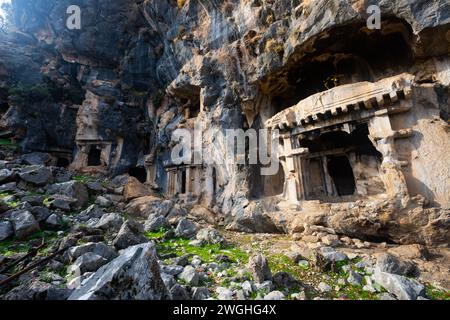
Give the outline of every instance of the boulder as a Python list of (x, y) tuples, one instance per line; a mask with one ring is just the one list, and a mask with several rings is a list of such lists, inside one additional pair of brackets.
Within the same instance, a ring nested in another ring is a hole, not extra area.
[(279, 272), (274, 275), (273, 276), (273, 282), (276, 287), (280, 289), (291, 289), (300, 287), (300, 282), (294, 278), (291, 274), (281, 271), (283, 272)]
[(69, 268), (69, 273), (74, 273), (79, 272), (80, 276), (81, 275), (87, 272), (93, 272), (95, 271), (102, 266), (107, 263), (107, 260), (101, 256), (95, 253), (91, 252), (86, 252), (77, 258), (73, 265), (72, 264)]
[(375, 282), (380, 285), (390, 293), (395, 295), (399, 300), (417, 300), (417, 298), (421, 296), (425, 296), (425, 286), (424, 286), (415, 280), (402, 276), (381, 271), (377, 268), (375, 268), (375, 272), (373, 276)]
[(101, 219), (105, 214), (103, 210), (99, 207), (97, 205), (93, 204), (86, 209), (79, 213), (78, 217), (77, 215), (77, 220), (82, 221), (87, 221), (93, 218)]
[(87, 204), (89, 200), (89, 196), (88, 191), (86, 187), (83, 183), (75, 181), (68, 181), (70, 182), (59, 183), (51, 185), (47, 187), (47, 192), (50, 194), (61, 194), (73, 198), (77, 200), (76, 205), (79, 209)]
[(163, 199), (153, 196), (147, 196), (145, 197), (137, 198), (133, 200), (127, 205), (125, 209), (128, 214), (135, 217), (139, 217), (148, 218), (152, 214), (156, 214), (165, 215), (160, 212), (160, 208), (162, 208), (165, 201)]
[(226, 241), (222, 234), (217, 230), (213, 228), (204, 228), (197, 232), (196, 239), (199, 240), (212, 244), (218, 244), (225, 245)]
[(228, 301), (233, 299), (233, 293), (230, 289), (223, 287), (218, 287), (216, 288), (217, 298), (219, 300)]
[(326, 282), (321, 282), (320, 284), (319, 282), (318, 288), (320, 292), (325, 293), (332, 291), (332, 290), (331, 286), (325, 283)]
[(182, 219), (181, 219), (177, 226), (175, 230), (175, 236), (179, 237), (188, 238), (192, 238), (196, 235), (198, 228), (196, 224), (192, 222), (185, 218), (184, 218)]
[(155, 248), (153, 243), (146, 243), (130, 247), (120, 252), (120, 256), (98, 270), (84, 283), (70, 295), (69, 300), (160, 300), (169, 299), (170, 295), (160, 275), (160, 271), (156, 255)]
[(21, 155), (22, 162), (27, 165), (46, 165), (51, 161), (51, 157), (48, 153), (36, 152), (32, 152), (34, 153), (29, 153)]
[(193, 266), (187, 265), (183, 270), (178, 276), (179, 279), (183, 281), (187, 284), (191, 286), (197, 286), (199, 282), (200, 278), (199, 274), (197, 272)]
[(176, 276), (183, 272), (184, 268), (182, 266), (176, 265), (162, 265), (161, 267), (161, 271), (166, 274), (173, 276)]
[(205, 300), (209, 298), (210, 296), (210, 294), (208, 288), (204, 287), (194, 287), (196, 288), (192, 288), (192, 299), (195, 300)]
[(119, 233), (113, 241), (113, 245), (118, 249), (124, 249), (134, 245), (144, 243), (150, 241), (146, 237), (141, 234), (144, 232), (142, 224), (134, 221), (129, 220), (124, 223), (120, 229)]
[(28, 195), (30, 196), (25, 196), (20, 199), (24, 202), (26, 202), (33, 206), (41, 206), (43, 203), (45, 199), (45, 196), (41, 195)]
[(101, 183), (98, 181), (90, 181), (86, 183), (86, 186), (88, 190), (89, 194), (96, 195), (103, 194), (106, 192), (106, 188), (103, 187), (102, 183)]
[(7, 183), (0, 185), (0, 192), (15, 192), (17, 189), (17, 183), (15, 182), (11, 182)]
[(191, 300), (189, 293), (185, 287), (179, 284), (175, 284), (170, 290), (170, 293), (172, 300), (180, 301), (181, 300)]
[(413, 262), (405, 261), (401, 260), (392, 255), (388, 254), (383, 254), (379, 256), (378, 255), (376, 265), (380, 271), (384, 272), (389, 273), (407, 276), (408, 275), (415, 275), (418, 271), (416, 266)]
[(120, 214), (116, 213), (108, 213), (103, 215), (95, 226), (95, 228), (97, 228), (107, 231), (105, 230), (119, 231), (124, 221), (123, 217)]
[(6, 182), (8, 182), (14, 179), (15, 175), (16, 174), (12, 171), (8, 169), (1, 169), (0, 172), (0, 184), (2, 184)]
[(95, 201), (95, 205), (96, 204), (103, 207), (108, 207), (112, 205), (112, 201), (102, 196), (98, 196)]
[(347, 282), (352, 285), (355, 286), (360, 286), (362, 282), (363, 278), (360, 274), (354, 271), (349, 271), (349, 275), (347, 279)]
[(273, 291), (268, 294), (264, 296), (264, 300), (285, 300), (285, 296), (282, 292), (278, 291)]
[(257, 254), (257, 255), (250, 257), (249, 261), (248, 266), (249, 271), (251, 272), (254, 280), (259, 283), (263, 283), (264, 281), (268, 281), (272, 280), (272, 274), (270, 269), (268, 263), (267, 259), (262, 255), (261, 254)]
[(170, 225), (165, 217), (160, 215), (154, 214), (150, 214), (144, 225), (144, 229), (148, 232), (152, 232), (160, 230), (161, 228), (165, 228), (170, 227)]
[(143, 184), (138, 180), (134, 177), (129, 177), (129, 178), (125, 186), (123, 191), (123, 195), (126, 201), (129, 201), (134, 199), (148, 196), (152, 195), (152, 192), (150, 188)]
[(8, 221), (0, 221), (0, 242), (5, 240), (12, 236), (14, 233), (14, 231), (12, 223)]
[(91, 252), (96, 254), (100, 256), (109, 261), (117, 257), (118, 255), (114, 248), (109, 246), (102, 242), (97, 243), (89, 243), (78, 246), (73, 247), (68, 250), (68, 253), (72, 261), (77, 259), (84, 254)]
[(17, 211), (12, 213), (11, 218), (13, 223), (14, 233), (18, 239), (24, 239), (32, 235), (40, 230), (39, 224), (31, 213), (30, 211)]
[(2, 296), (2, 300), (17, 301), (17, 300), (38, 301), (46, 300), (48, 292), (52, 285), (38, 280), (34, 280), (29, 284), (23, 284), (16, 287), (14, 289)]
[(51, 170), (49, 168), (42, 166), (30, 166), (23, 168), (19, 173), (20, 178), (24, 181), (37, 186), (43, 186), (50, 182), (53, 178)]
[(187, 211), (178, 204), (175, 204), (171, 209), (167, 215), (166, 218), (170, 224), (171, 225), (176, 226), (179, 222), (182, 219), (187, 216)]
[(61, 227), (62, 223), (62, 219), (56, 214), (51, 214), (45, 221), (45, 226), (50, 229), (55, 230), (56, 230)]
[(209, 224), (214, 225), (218, 223), (218, 218), (217, 214), (216, 214), (207, 208), (203, 206), (197, 205), (192, 208), (190, 212), (190, 216), (195, 218), (196, 220), (203, 221)]
[(38, 222), (40, 223), (45, 221), (51, 214), (51, 213), (48, 208), (39, 206), (35, 206), (37, 207), (32, 207), (30, 211)]
[(51, 198), (52, 200), (49, 206), (53, 209), (58, 209), (64, 211), (69, 211), (73, 208), (71, 207), (76, 207), (77, 199), (67, 196), (59, 194), (55, 195), (54, 194)]

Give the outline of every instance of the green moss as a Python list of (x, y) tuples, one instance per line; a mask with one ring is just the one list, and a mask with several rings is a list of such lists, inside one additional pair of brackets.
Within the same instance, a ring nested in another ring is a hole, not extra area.
[(72, 178), (75, 181), (85, 184), (89, 182), (91, 182), (95, 180), (91, 177), (86, 175), (77, 175)]
[(12, 195), (13, 194), (7, 193), (0, 193), (0, 200), (1, 200), (11, 208), (13, 208), (13, 209), (19, 206), (20, 204), (20, 202), (18, 201), (5, 201), (5, 197), (6, 198)]
[(430, 299), (435, 300), (450, 300), (450, 291), (442, 290), (437, 288), (432, 285), (428, 284), (427, 286), (426, 284), (426, 294)]

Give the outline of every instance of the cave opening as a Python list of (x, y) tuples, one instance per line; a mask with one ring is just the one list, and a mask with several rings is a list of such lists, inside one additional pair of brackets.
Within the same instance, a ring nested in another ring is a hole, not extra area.
[(186, 169), (183, 169), (181, 172), (181, 189), (180, 193), (182, 194), (186, 194), (187, 190), (187, 174)]
[(356, 189), (356, 185), (352, 167), (347, 156), (332, 156), (328, 158), (328, 171), (332, 180), (337, 191), (338, 196), (346, 196), (355, 194)]
[(88, 158), (88, 166), (100, 166), (101, 164), (101, 150), (99, 146), (91, 146), (89, 151)]
[(379, 187), (379, 167), (381, 163), (382, 156), (374, 146), (368, 136), (368, 125), (364, 123), (351, 123), (344, 131), (342, 127), (326, 128), (322, 131), (311, 132), (300, 139), (300, 146), (309, 150), (308, 158), (304, 159), (305, 173), (305, 193), (307, 200), (325, 200), (330, 202), (339, 201), (339, 197), (355, 196), (358, 190), (359, 185), (369, 186), (366, 195), (376, 194), (385, 191)]
[(316, 38), (314, 44), (314, 49), (300, 54), (287, 64), (285, 83), (281, 86), (273, 96), (272, 103), (277, 113), (296, 104), (300, 101), (310, 96), (342, 85), (365, 81), (374, 82), (386, 77), (397, 75), (410, 69), (414, 62), (414, 56), (412, 46), (412, 30), (407, 23), (397, 19), (389, 19), (384, 24), (382, 30), (369, 31), (363, 24), (355, 24), (330, 30)]
[(212, 170), (212, 181), (213, 191), (213, 195), (216, 195), (217, 191), (217, 172), (215, 167), (213, 167)]
[(130, 168), (128, 172), (129, 175), (135, 178), (142, 183), (145, 183), (147, 180), (147, 172), (145, 168), (143, 167), (132, 167), (134, 168)]
[(60, 157), (57, 160), (56, 165), (57, 167), (66, 168), (70, 165), (70, 160), (66, 158)]

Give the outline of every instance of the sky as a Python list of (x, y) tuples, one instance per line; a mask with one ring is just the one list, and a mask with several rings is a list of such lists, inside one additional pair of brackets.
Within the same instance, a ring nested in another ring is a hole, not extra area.
[(0, 16), (3, 16), (4, 14), (3, 10), (1, 8), (1, 4), (5, 3), (5, 2), (9, 3), (11, 1), (9, 0), (0, 0)]

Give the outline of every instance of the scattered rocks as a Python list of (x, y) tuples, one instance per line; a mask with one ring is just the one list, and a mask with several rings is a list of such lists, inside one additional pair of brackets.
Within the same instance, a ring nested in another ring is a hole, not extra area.
[(77, 217), (77, 220), (82, 221), (87, 221), (93, 218), (95, 218), (99, 219), (103, 217), (105, 213), (104, 212), (101, 208), (94, 204), (90, 206), (85, 210), (79, 213)]
[(172, 300), (191, 300), (191, 298), (188, 291), (187, 291), (185, 287), (179, 284), (175, 284), (170, 290), (170, 293)]
[(410, 279), (400, 275), (383, 272), (376, 268), (374, 275), (374, 281), (378, 283), (390, 293), (395, 295), (399, 300), (416, 300), (420, 296), (425, 296), (425, 287), (414, 279)]
[(233, 293), (230, 289), (222, 287), (218, 287), (216, 288), (217, 298), (219, 300), (228, 301), (233, 299)]
[(270, 269), (268, 265), (268, 262), (266, 258), (260, 254), (253, 256), (249, 259), (248, 268), (252, 274), (255, 281), (262, 283), (267, 280), (272, 280), (272, 274)]
[(417, 272), (417, 267), (412, 262), (406, 261), (401, 260), (392, 255), (388, 254), (383, 254), (378, 256), (376, 264), (379, 270), (383, 272), (396, 274), (401, 275), (415, 275)]
[(70, 295), (69, 300), (127, 300), (131, 299), (144, 300), (162, 300), (170, 298), (170, 294), (161, 277), (155, 250), (153, 243), (145, 243), (130, 247), (122, 251), (118, 257), (95, 272), (80, 288), (76, 290)]
[(89, 200), (89, 195), (86, 186), (82, 183), (75, 181), (68, 181), (70, 182), (59, 183), (51, 185), (47, 187), (47, 192), (50, 194), (61, 194), (68, 197), (76, 199), (76, 204), (77, 208), (81, 208), (87, 204)]
[(15, 173), (13, 171), (6, 169), (1, 169), (0, 172), (0, 184), (2, 184), (6, 182), (10, 182), (15, 177)]
[(195, 300), (205, 300), (209, 298), (210, 296), (208, 288), (204, 287), (196, 287), (192, 289), (192, 299)]
[(182, 219), (181, 219), (177, 226), (175, 230), (175, 235), (178, 237), (188, 238), (192, 238), (196, 235), (198, 228), (196, 224), (192, 222), (185, 218), (184, 218)]
[(68, 251), (70, 257), (71, 257), (72, 261), (77, 259), (81, 256), (89, 252), (94, 253), (100, 256), (109, 261), (117, 257), (118, 253), (114, 249), (114, 248), (107, 245), (101, 242), (97, 243), (89, 243), (74, 247), (70, 248)]
[(95, 228), (98, 228), (104, 230), (109, 230), (116, 231), (120, 230), (121, 227), (124, 221), (124, 220), (120, 214), (116, 213), (108, 213), (101, 216), (100, 220), (96, 223)]
[(184, 268), (182, 266), (174, 265), (162, 265), (161, 267), (161, 271), (164, 273), (168, 274), (172, 276), (176, 276), (183, 272)]
[(25, 181), (34, 185), (39, 186), (43, 186), (50, 182), (53, 178), (51, 170), (49, 168), (42, 166), (29, 166), (24, 168), (19, 172), (19, 174), (20, 178)]
[(198, 273), (196, 272), (195, 268), (189, 265), (188, 264), (178, 276), (179, 279), (183, 281), (187, 284), (193, 286), (197, 286), (199, 282), (200, 278)]
[(29, 211), (17, 211), (12, 213), (11, 218), (12, 219), (15, 236), (19, 239), (24, 239), (32, 235), (40, 230), (39, 224), (34, 217)]
[(264, 296), (264, 300), (285, 300), (285, 296), (282, 292), (278, 291), (273, 291), (268, 294)]
[(75, 273), (79, 272), (80, 276), (81, 275), (87, 272), (91, 272), (95, 271), (107, 262), (107, 260), (101, 256), (92, 252), (87, 252), (78, 257), (72, 266), (69, 267), (69, 273)]
[(126, 201), (129, 201), (134, 199), (143, 197), (150, 196), (152, 193), (151, 189), (140, 182), (134, 177), (129, 177), (123, 191), (123, 195)]
[(3, 241), (7, 239), (13, 235), (14, 233), (14, 231), (12, 223), (8, 221), (0, 221), (0, 241)]
[(112, 205), (112, 201), (102, 196), (98, 196), (95, 201), (95, 205), (96, 204), (102, 207), (108, 207)]
[(145, 231), (150, 232), (159, 231), (160, 229), (169, 227), (170, 225), (166, 218), (163, 216), (155, 214), (150, 214), (144, 225), (144, 229)]
[(62, 220), (59, 216), (55, 214), (51, 214), (45, 221), (45, 223), (46, 227), (53, 230), (57, 230), (61, 227), (62, 221)]
[(350, 271), (347, 280), (348, 283), (355, 286), (360, 286), (362, 282), (363, 278), (360, 274), (354, 271)]
[(34, 153), (23, 154), (21, 157), (22, 162), (27, 165), (39, 165), (44, 166), (48, 164), (51, 160), (51, 156), (47, 153), (37, 152), (32, 152)]
[(318, 287), (319, 291), (323, 293), (327, 293), (331, 291), (332, 291), (332, 290), (331, 286), (325, 283), (326, 282), (323, 282), (319, 283)]
[(273, 276), (273, 282), (276, 287), (282, 289), (291, 289), (300, 286), (300, 282), (293, 277), (293, 276), (286, 272), (279, 272), (274, 275)]
[(113, 245), (118, 249), (124, 249), (134, 245), (144, 243), (150, 241), (146, 237), (141, 234), (144, 232), (143, 225), (135, 221), (128, 220), (124, 223), (120, 229), (118, 234), (113, 241)]
[(196, 239), (199, 240), (206, 242), (206, 243), (215, 244), (225, 245), (226, 244), (226, 240), (225, 239), (219, 231), (213, 228), (204, 228), (197, 232)]

